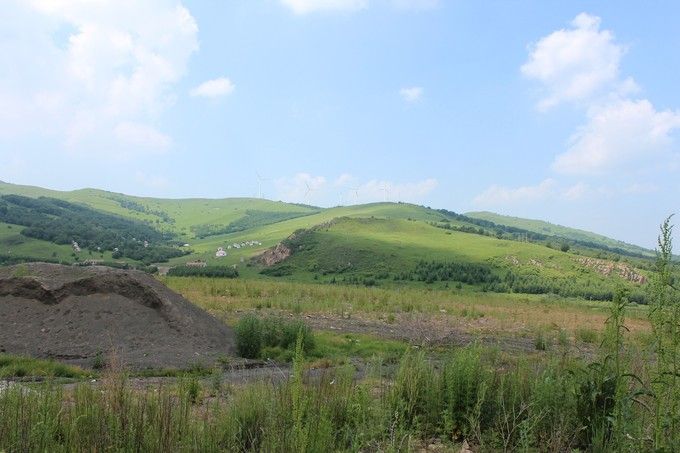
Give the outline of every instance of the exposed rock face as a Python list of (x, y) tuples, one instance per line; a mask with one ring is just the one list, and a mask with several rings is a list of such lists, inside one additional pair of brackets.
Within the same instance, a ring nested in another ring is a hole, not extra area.
[(602, 275), (609, 276), (615, 273), (624, 279), (639, 284), (643, 284), (647, 282), (647, 278), (632, 267), (624, 263), (614, 262), (586, 257), (582, 257), (577, 260), (581, 265), (593, 269)]
[(0, 352), (27, 355), (42, 358), (51, 358), (86, 366), (91, 365), (97, 354), (115, 353), (123, 364), (132, 368), (185, 367), (197, 363), (210, 363), (220, 356), (234, 354), (234, 333), (225, 325), (168, 288), (148, 274), (137, 271), (120, 270), (103, 267), (75, 267), (35, 263), (0, 269)]
[(279, 243), (273, 248), (267, 250), (256, 259), (261, 264), (267, 267), (272, 266), (281, 262), (288, 258), (292, 252), (288, 247), (281, 243)]

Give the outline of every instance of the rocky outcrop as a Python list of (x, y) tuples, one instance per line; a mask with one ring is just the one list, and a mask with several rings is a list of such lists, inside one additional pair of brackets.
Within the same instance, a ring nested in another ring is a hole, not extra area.
[(279, 243), (273, 248), (267, 250), (257, 258), (257, 262), (262, 265), (269, 267), (279, 263), (285, 260), (291, 255), (292, 251), (287, 246), (282, 243)]
[(632, 267), (625, 263), (609, 261), (586, 257), (582, 257), (577, 259), (580, 265), (596, 270), (595, 271), (605, 276), (617, 275), (628, 281), (639, 284), (643, 284), (647, 282), (647, 278)]

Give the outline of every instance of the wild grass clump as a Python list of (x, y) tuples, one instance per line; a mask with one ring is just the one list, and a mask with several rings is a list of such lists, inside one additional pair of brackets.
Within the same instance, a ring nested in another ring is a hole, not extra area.
[(278, 317), (261, 318), (250, 314), (242, 317), (237, 323), (235, 327), (237, 351), (243, 357), (252, 359), (261, 358), (283, 358), (285, 362), (292, 360), (292, 351), (294, 351), (296, 340), (299, 336), (302, 340), (302, 348), (305, 353), (311, 353), (315, 347), (315, 338), (311, 329), (303, 322), (299, 320), (289, 320)]
[(86, 376), (86, 372), (77, 367), (67, 365), (51, 360), (44, 360), (21, 356), (0, 353), (0, 379), (5, 378), (39, 377), (54, 378), (80, 378)]
[(597, 331), (589, 328), (577, 328), (575, 331), (575, 335), (577, 339), (584, 343), (593, 344), (597, 343), (599, 335)]

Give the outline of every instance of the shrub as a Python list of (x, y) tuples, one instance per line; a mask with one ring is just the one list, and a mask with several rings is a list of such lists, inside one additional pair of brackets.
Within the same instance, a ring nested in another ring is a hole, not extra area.
[(262, 331), (260, 319), (253, 315), (247, 315), (240, 319), (235, 328), (237, 350), (240, 356), (251, 359), (259, 358), (262, 346)]
[(239, 276), (238, 270), (232, 267), (218, 266), (192, 267), (186, 266), (180, 266), (169, 269), (167, 276), (178, 276), (182, 277), (191, 276), (198, 276), (218, 278), (235, 278)]
[(548, 339), (543, 331), (539, 331), (536, 336), (534, 343), (535, 347), (535, 349), (540, 351), (544, 351), (548, 350), (549, 346), (549, 339)]
[(246, 315), (236, 324), (236, 332), (237, 350), (242, 357), (249, 358), (276, 358), (288, 361), (293, 358), (291, 354), (285, 352), (294, 350), (297, 337), (301, 336), (303, 351), (308, 354), (315, 349), (315, 340), (312, 330), (303, 322), (299, 320), (287, 320), (277, 317), (259, 318), (254, 315)]

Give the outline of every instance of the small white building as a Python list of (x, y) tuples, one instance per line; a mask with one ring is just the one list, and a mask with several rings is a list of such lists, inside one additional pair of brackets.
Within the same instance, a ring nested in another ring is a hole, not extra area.
[(225, 257), (227, 256), (227, 252), (222, 248), (224, 247), (218, 247), (218, 248), (215, 254), (216, 258), (220, 258)]

